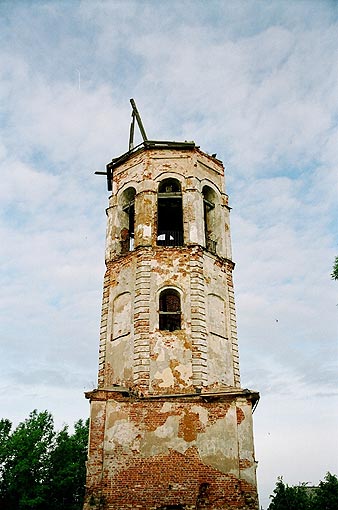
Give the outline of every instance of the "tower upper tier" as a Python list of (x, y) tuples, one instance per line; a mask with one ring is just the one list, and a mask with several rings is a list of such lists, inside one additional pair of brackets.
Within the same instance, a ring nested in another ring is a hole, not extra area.
[(228, 197), (225, 192), (224, 169), (221, 161), (203, 152), (192, 142), (179, 143), (157, 142), (148, 142), (137, 149), (113, 160), (107, 167), (108, 177), (112, 184), (112, 195), (109, 202), (108, 215), (106, 257), (107, 262), (122, 254), (142, 246), (180, 246), (199, 245), (208, 251), (223, 258), (231, 260), (231, 248), (229, 226), (229, 214)]
[(157, 142), (150, 145), (146, 144), (114, 160), (107, 168), (112, 191), (107, 212), (106, 260), (107, 270), (105, 275), (101, 330), (99, 388), (126, 387), (153, 393), (187, 393), (203, 387), (206, 391), (240, 386), (235, 308), (232, 273), (234, 265), (231, 258), (228, 198), (224, 188), (224, 169), (221, 161), (203, 152), (193, 142), (179, 143)]

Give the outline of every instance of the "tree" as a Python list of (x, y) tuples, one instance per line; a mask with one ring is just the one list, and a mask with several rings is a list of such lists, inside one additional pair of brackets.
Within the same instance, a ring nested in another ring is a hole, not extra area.
[(314, 494), (313, 503), (313, 510), (337, 510), (338, 506), (338, 480), (337, 476), (332, 474), (328, 472), (325, 477), (324, 481), (320, 481), (319, 485)]
[(66, 425), (56, 436), (56, 444), (54, 449), (51, 453), (49, 479), (49, 510), (55, 510), (65, 508), (68, 510), (76, 510), (82, 508), (82, 504), (84, 495), (85, 475), (85, 463), (87, 455), (88, 433), (89, 419), (85, 422), (80, 420), (74, 424), (74, 434), (70, 435)]
[(333, 270), (331, 274), (332, 279), (337, 280), (338, 280), (338, 256), (336, 256), (335, 259), (333, 266)]
[(88, 420), (84, 422), (80, 420), (74, 424), (74, 433), (70, 434), (66, 425), (59, 433), (55, 431), (52, 415), (46, 411), (38, 413), (35, 409), (32, 414), (11, 433), (12, 425), (9, 420), (0, 420), (0, 510), (58, 510), (62, 509), (73, 510), (81, 510), (83, 501), (85, 478), (85, 462), (87, 453), (88, 431)]
[(14, 432), (7, 438), (4, 452), (5, 456), (3, 463), (0, 495), (6, 503), (5, 508), (12, 509), (28, 510), (33, 508), (37, 510), (44, 508), (45, 498), (45, 483), (47, 471), (47, 462), (50, 451), (53, 446), (54, 433), (53, 420), (52, 416), (46, 411), (39, 413), (36, 411), (31, 412), (28, 419), (18, 425)]
[(270, 496), (271, 502), (267, 510), (337, 510), (338, 506), (338, 476), (327, 473), (324, 480), (320, 482), (318, 487), (308, 487), (305, 483), (295, 486), (289, 486), (284, 483), (282, 477), (278, 477), (273, 494)]
[[(8, 446), (8, 442), (12, 425), (8, 419), (1, 419), (0, 422), (0, 480), (2, 480), (5, 469), (6, 463)], [(1, 483), (0, 485), (0, 499), (1, 497)]]
[(276, 486), (273, 492), (273, 495), (270, 496), (271, 502), (267, 510), (311, 510), (311, 496), (308, 491), (305, 484), (301, 484), (297, 486), (289, 486), (283, 482), (283, 478), (279, 477), (276, 483)]

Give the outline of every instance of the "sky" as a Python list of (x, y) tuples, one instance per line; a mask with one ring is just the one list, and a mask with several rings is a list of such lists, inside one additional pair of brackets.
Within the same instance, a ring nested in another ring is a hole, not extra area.
[(129, 99), (135, 98), (149, 139), (193, 140), (205, 151), (224, 161), (227, 190), (232, 208), (231, 221), (242, 387), (260, 391), (261, 399), (253, 417), (260, 501), (265, 510), (278, 476), (282, 475), (286, 483), (308, 482), (316, 485), (328, 471), (338, 474), (338, 378), (338, 283), (329, 277), (338, 248), (338, 1), (282, 0), (273, 1), (212, 0), (0, 1), (0, 289), (0, 413), (17, 425), (34, 409), (51, 411), (57, 427), (89, 416), (89, 405), (83, 393), (96, 387), (100, 312), (103, 279), (107, 194), (105, 177), (95, 175), (113, 158), (127, 151), (131, 111)]

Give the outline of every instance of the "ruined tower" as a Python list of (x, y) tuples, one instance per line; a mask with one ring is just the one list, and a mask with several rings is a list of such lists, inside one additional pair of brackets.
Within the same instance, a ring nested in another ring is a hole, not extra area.
[[(225, 192), (224, 169), (221, 161), (205, 153), (193, 142), (148, 141), (144, 132), (143, 143), (134, 148), (131, 139), (129, 151), (107, 165), (107, 179), (112, 192), (107, 210), (106, 265), (103, 294), (99, 359), (98, 388), (86, 394), (91, 406), (90, 434), (84, 510), (108, 509), (113, 510), (183, 510), (257, 509), (256, 466), (253, 441), (252, 412), (259, 398), (258, 393), (240, 387), (240, 380), (233, 281), (232, 274), (234, 267), (231, 254), (228, 197)], [(134, 106), (133, 119), (138, 112)]]

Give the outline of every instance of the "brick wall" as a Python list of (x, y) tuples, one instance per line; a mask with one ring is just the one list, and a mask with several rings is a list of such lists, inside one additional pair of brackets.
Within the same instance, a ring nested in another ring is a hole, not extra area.
[(240, 435), (251, 435), (251, 400), (240, 395), (215, 399), (199, 396), (188, 398), (143, 400), (114, 393), (114, 401), (109, 393), (92, 394), (92, 403), (96, 412), (92, 415), (85, 510), (104, 508), (112, 510), (142, 509), (146, 510), (170, 508), (178, 505), (185, 509), (235, 509), (250, 510), (257, 509), (257, 492), (255, 482), (255, 460), (251, 452), (241, 446)]

